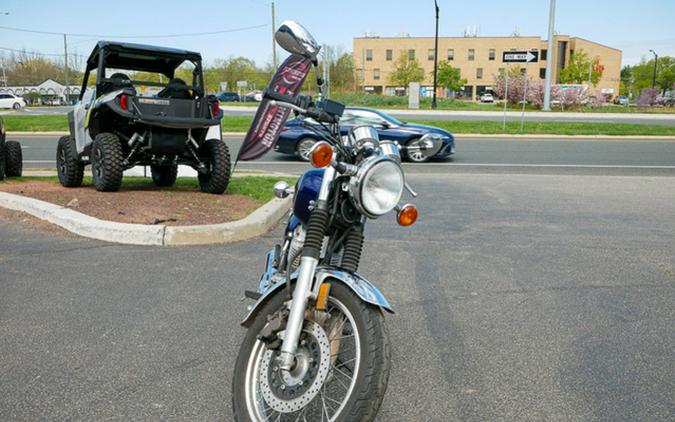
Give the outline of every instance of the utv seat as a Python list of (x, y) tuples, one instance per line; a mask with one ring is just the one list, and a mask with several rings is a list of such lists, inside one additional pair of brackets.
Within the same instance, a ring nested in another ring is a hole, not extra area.
[(121, 89), (129, 85), (130, 78), (124, 73), (119, 72), (111, 75), (110, 82), (105, 82), (102, 84), (101, 91), (99, 94), (103, 94), (111, 92), (116, 90)]
[(178, 78), (174, 78), (168, 83), (166, 87), (157, 94), (159, 98), (189, 99), (193, 99), (190, 89), (187, 85), (182, 79)]

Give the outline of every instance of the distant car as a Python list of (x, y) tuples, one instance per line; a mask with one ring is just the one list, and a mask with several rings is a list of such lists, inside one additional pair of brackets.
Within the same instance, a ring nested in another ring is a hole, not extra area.
[(252, 91), (245, 95), (243, 101), (248, 102), (261, 102), (263, 98), (263, 94), (262, 91)]
[(240, 95), (238, 93), (234, 92), (222, 92), (218, 94), (217, 93), (217, 97), (220, 102), (237, 102), (241, 101)]
[[(393, 140), (400, 145), (413, 146), (424, 135), (429, 133), (438, 135), (443, 143), (443, 148), (432, 158), (446, 158), (454, 154), (455, 144), (453, 135), (447, 131), (434, 127), (402, 122), (380, 111), (366, 108), (354, 107), (346, 107), (340, 122), (340, 132), (344, 137), (352, 127), (363, 125), (370, 125), (374, 126), (382, 140)], [(317, 125), (317, 123), (310, 119), (298, 117), (286, 123), (275, 146), (275, 150), (281, 153), (292, 154), (304, 161), (308, 161), (310, 151), (320, 137), (306, 125)], [(419, 152), (402, 153), (402, 156), (413, 162), (423, 162), (429, 159)]]
[(614, 104), (626, 106), (627, 105), (629, 105), (629, 100), (627, 96), (618, 96), (613, 100)]
[(25, 100), (21, 97), (11, 94), (0, 94), (0, 108), (10, 108), (16, 110), (18, 110), (26, 106)]
[(494, 98), (492, 94), (490, 93), (483, 93), (485, 94), (481, 95), (480, 100), (481, 103), (494, 103)]

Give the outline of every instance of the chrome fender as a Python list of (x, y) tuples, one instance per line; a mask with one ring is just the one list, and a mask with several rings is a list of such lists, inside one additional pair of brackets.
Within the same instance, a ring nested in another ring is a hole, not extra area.
[[(394, 313), (393, 309), (382, 293), (370, 282), (363, 276), (357, 273), (351, 273), (335, 267), (325, 266), (321, 266), (316, 269), (315, 278), (318, 285), (329, 279), (335, 280), (344, 284), (350, 288), (360, 299), (367, 303), (377, 306), (390, 313)], [(280, 290), (286, 285), (286, 282), (279, 282), (267, 288), (257, 302), (249, 307), (249, 311), (241, 324), (246, 327), (249, 327), (263, 306)], [(294, 282), (297, 276), (297, 272), (291, 275), (291, 282)]]

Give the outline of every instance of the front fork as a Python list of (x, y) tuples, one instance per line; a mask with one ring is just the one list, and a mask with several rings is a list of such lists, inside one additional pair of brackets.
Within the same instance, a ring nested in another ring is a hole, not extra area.
[[(298, 271), (298, 276), (290, 306), (289, 315), (278, 359), (279, 369), (287, 371), (291, 370), (295, 361), (295, 356), (305, 316), (305, 312), (310, 298), (314, 290), (312, 285), (319, 260), (319, 252), (314, 248), (309, 248), (305, 243)], [(315, 206), (314, 212), (326, 209), (332, 183), (336, 174), (334, 167), (328, 167), (324, 173), (320, 190)], [(326, 228), (322, 227), (321, 240)], [(312, 230), (311, 220), (307, 231)], [(308, 236), (306, 242), (310, 241)]]

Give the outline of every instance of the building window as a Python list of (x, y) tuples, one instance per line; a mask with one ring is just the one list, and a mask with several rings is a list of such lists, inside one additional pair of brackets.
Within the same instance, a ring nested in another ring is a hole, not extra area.
[(387, 49), (386, 52), (386, 60), (388, 61), (392, 61), (393, 55), (393, 51), (391, 49)]
[(545, 79), (546, 75), (546, 68), (540, 68), (539, 75), (541, 79)]
[(468, 59), (469, 61), (473, 61), (475, 58), (475, 50), (473, 49), (469, 49), (468, 52)]
[(478, 79), (482, 79), (483, 77), (483, 68), (477, 68), (476, 71), (476, 78)]
[(433, 49), (429, 49), (428, 52), (428, 60), (433, 61), (435, 57), (435, 50)]
[(373, 79), (375, 80), (379, 80), (380, 78), (380, 70), (379, 68), (375, 68), (374, 70), (373, 68)]
[(408, 52), (408, 59), (410, 60), (414, 60), (415, 58), (415, 50), (413, 49), (409, 49)]
[(495, 59), (496, 53), (495, 49), (490, 49), (489, 52), (489, 59), (490, 61), (494, 61)]
[(543, 61), (547, 60), (547, 49), (542, 49), (540, 52), (540, 60)]
[(500, 77), (504, 77), (505, 75), (505, 68), (499, 68), (498, 71), (498, 76)]
[(373, 50), (371, 49), (367, 49), (366, 52), (366, 61), (372, 61), (373, 59)]
[(448, 49), (447, 54), (447, 60), (450, 61), (454, 60), (454, 49)]

